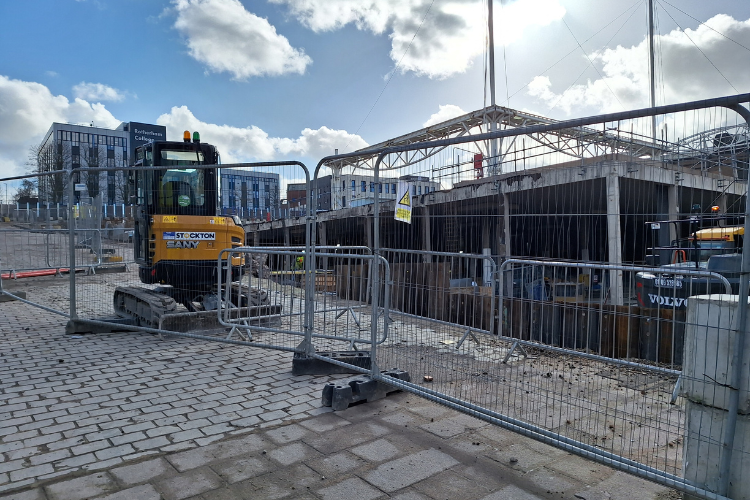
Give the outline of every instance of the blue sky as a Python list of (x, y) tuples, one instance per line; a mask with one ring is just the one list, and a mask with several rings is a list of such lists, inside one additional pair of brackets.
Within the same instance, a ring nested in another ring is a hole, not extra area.
[[(219, 145), (224, 161), (299, 159), (313, 164), (323, 155), (376, 143), (483, 106), (486, 0), (32, 0), (0, 2), (2, 59), (0, 63), (0, 177), (22, 172), (29, 147), (39, 142), (53, 120), (112, 126), (123, 120), (166, 124), (173, 139), (185, 128), (201, 130), (204, 140)], [(646, 1), (584, 0), (495, 0), (497, 103), (559, 119), (647, 106), (648, 102), (645, 51)], [(750, 1), (657, 0), (659, 104), (750, 91)]]

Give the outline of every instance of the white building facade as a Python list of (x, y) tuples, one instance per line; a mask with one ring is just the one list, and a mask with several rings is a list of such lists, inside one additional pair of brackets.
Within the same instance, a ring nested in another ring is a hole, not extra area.
[[(332, 187), (332, 210), (366, 205), (374, 203), (374, 198), (376, 186), (374, 176), (343, 174), (335, 177), (337, 180), (333, 181), (336, 185)], [(409, 183), (412, 195), (417, 196), (425, 194), (441, 189), (440, 183), (432, 181), (427, 177), (415, 176), (403, 176), (399, 178), (380, 178), (378, 188), (379, 199), (383, 201), (388, 200), (395, 200), (399, 181)]]

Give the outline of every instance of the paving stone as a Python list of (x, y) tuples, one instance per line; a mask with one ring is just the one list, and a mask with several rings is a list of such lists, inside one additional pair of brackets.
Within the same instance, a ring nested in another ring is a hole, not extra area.
[(54, 467), (50, 464), (44, 464), (36, 466), (30, 467), (18, 470), (14, 470), (10, 472), (10, 478), (11, 482), (15, 482), (47, 474), (50, 474), (54, 472)]
[(432, 499), (418, 492), (410, 490), (407, 490), (395, 496), (391, 496), (391, 500), (432, 500)]
[(502, 490), (489, 494), (480, 500), (541, 500), (541, 497), (530, 493), (519, 488), (513, 485), (505, 486)]
[(71, 457), (71, 452), (66, 449), (56, 451), (52, 452), (34, 456), (29, 459), (30, 465), (40, 465), (40, 464), (57, 462), (64, 459)]
[(378, 440), (352, 448), (351, 452), (369, 461), (376, 462), (387, 460), (399, 454), (399, 449), (385, 439), (378, 439)]
[(214, 471), (223, 479), (231, 484), (266, 473), (276, 467), (266, 460), (259, 458), (252, 457), (250, 458), (230, 460), (217, 464), (211, 466)]
[(96, 499), (97, 500), (161, 500), (162, 498), (161, 494), (156, 491), (152, 485), (148, 484), (146, 485), (142, 485), (127, 489)]
[(582, 488), (574, 493), (587, 499), (606, 498), (609, 500), (627, 500), (666, 497), (668, 489), (657, 484), (646, 481), (638, 481), (628, 474), (621, 472), (616, 472), (604, 480), (589, 488)]
[(546, 464), (545, 468), (549, 469), (554, 473), (559, 473), (573, 479), (590, 485), (598, 479), (603, 479), (603, 474), (610, 475), (607, 468), (594, 462), (586, 460), (580, 457), (572, 455), (568, 455)]
[(385, 496), (382, 492), (366, 483), (361, 479), (356, 477), (348, 479), (329, 487), (318, 490), (317, 493), (321, 496), (323, 500), (349, 500), (353, 499), (364, 500), (373, 500), (377, 498)]
[(115, 490), (116, 486), (108, 474), (104, 473), (97, 473), (81, 477), (48, 485), (45, 488), (49, 500), (82, 500), (96, 497)]
[(266, 423), (279, 419), (280, 420), (288, 417), (290, 415), (283, 410), (275, 410), (275, 411), (260, 413), (259, 415), (262, 420), (266, 421)]
[[(520, 471), (529, 472), (554, 461), (560, 457), (553, 452), (548, 454), (531, 449), (527, 441), (522, 443), (514, 443), (496, 450), (488, 451), (486, 455), (499, 463)], [(514, 462), (510, 463), (513, 458)]]
[(218, 443), (203, 447), (175, 454), (167, 457), (168, 461), (180, 472), (199, 467), (209, 463), (230, 458), (253, 453), (269, 447), (269, 443), (259, 436), (255, 435), (251, 435), (244, 438)]
[(154, 437), (156, 438), (147, 439), (142, 441), (138, 441), (131, 444), (137, 449), (140, 450), (147, 450), (169, 445), (170, 441), (164, 436)]
[(163, 458), (156, 458), (158, 459), (149, 460), (135, 464), (114, 468), (110, 472), (120, 483), (127, 486), (142, 483), (167, 473), (176, 473), (173, 467)]
[(470, 480), (452, 471), (446, 471), (438, 475), (419, 482), (411, 487), (433, 498), (460, 498), (463, 500), (472, 500), (480, 498), (486, 495), (492, 491), (486, 484)]
[(312, 468), (323, 476), (331, 477), (346, 473), (357, 468), (364, 466), (367, 463), (362, 459), (348, 452), (340, 452), (322, 459), (312, 460), (306, 464)]
[(368, 482), (386, 492), (390, 493), (413, 484), (459, 463), (453, 457), (434, 449), (422, 451), (382, 464), (377, 468), (364, 476)]
[(350, 424), (350, 422), (340, 417), (333, 413), (327, 413), (299, 423), (301, 425), (317, 433), (324, 433)]
[(130, 444), (120, 445), (120, 446), (104, 448), (101, 450), (95, 452), (95, 456), (100, 460), (107, 460), (112, 458), (119, 457), (136, 452)]
[(287, 497), (296, 499), (300, 492), (306, 492), (309, 487), (319, 487), (322, 481), (320, 475), (308, 467), (302, 464), (298, 464), (293, 466), (284, 468), (262, 475), (254, 477), (232, 485), (232, 489), (237, 492), (242, 492), (246, 498), (269, 500), (273, 500)]
[(283, 444), (300, 439), (309, 433), (309, 431), (297, 424), (294, 424), (271, 430), (265, 432), (265, 435), (277, 444)]
[(548, 490), (555, 494), (559, 494), (569, 492), (580, 488), (580, 485), (576, 485), (573, 481), (560, 474), (555, 474), (545, 468), (543, 468), (528, 475), (527, 478), (542, 490)]
[(480, 420), (467, 415), (459, 415), (457, 416), (443, 419), (422, 425), (422, 428), (440, 437), (446, 438), (460, 434), (464, 432), (468, 429), (476, 429), (488, 425)]
[(221, 478), (208, 468), (200, 468), (179, 475), (172, 478), (160, 481), (157, 483), (159, 491), (161, 491), (166, 500), (180, 500), (194, 496), (220, 487), (222, 483)]
[(285, 466), (287, 466), (297, 462), (308, 460), (314, 458), (319, 457), (320, 453), (304, 443), (293, 443), (268, 452), (268, 456), (274, 460)]
[[(326, 432), (323, 436), (317, 437), (313, 434), (302, 439), (305, 442), (324, 454), (334, 453), (349, 448), (362, 444), (387, 434), (391, 431), (387, 428), (373, 423), (359, 423), (346, 428), (346, 431)], [(304, 425), (304, 421), (299, 424)]]
[(40, 488), (33, 489), (6, 495), (0, 496), (0, 500), (46, 500), (43, 490)]

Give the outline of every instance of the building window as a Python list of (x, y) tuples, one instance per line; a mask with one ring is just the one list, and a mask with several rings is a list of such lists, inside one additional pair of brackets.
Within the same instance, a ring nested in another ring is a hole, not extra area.
[(412, 188), (412, 195), (415, 196), (417, 195), (417, 189), (416, 185), (413, 185)]
[(374, 193), (374, 182), (371, 181), (370, 184), (370, 192)]
[(342, 208), (346, 208), (346, 197), (344, 197), (346, 196), (342, 197)]
[(390, 190), (390, 184), (386, 183), (385, 186), (385, 190), (386, 194), (389, 194)]
[(361, 192), (366, 192), (366, 181), (361, 181)]
[(351, 186), (352, 194), (353, 196), (356, 192), (356, 181), (354, 180), (351, 181)]
[(421, 195), (422, 193), (422, 186), (420, 186), (422, 185), (418, 186), (418, 195)]
[(382, 183), (379, 183), (378, 185), (378, 189), (379, 193), (381, 193), (382, 195), (383, 189)]
[(392, 193), (395, 194), (397, 193), (396, 186), (396, 184), (394, 183), (390, 186), (392, 186)]

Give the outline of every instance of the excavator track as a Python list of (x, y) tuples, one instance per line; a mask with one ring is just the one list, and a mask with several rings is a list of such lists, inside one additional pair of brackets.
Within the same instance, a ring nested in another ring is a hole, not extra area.
[[(162, 289), (150, 289), (132, 286), (116, 287), (113, 301), (114, 309), (117, 315), (131, 321), (136, 325), (162, 330), (181, 332), (201, 330), (206, 331), (222, 330), (227, 328), (219, 324), (216, 310), (183, 311), (177, 309), (178, 301), (172, 296), (177, 292), (169, 288), (167, 293)], [(246, 317), (249, 323), (259, 326), (271, 326), (279, 323), (282, 306), (278, 304), (271, 304), (267, 291), (233, 283), (232, 288), (239, 305), (234, 307), (228, 315), (232, 318)]]
[(178, 304), (172, 297), (158, 291), (140, 287), (121, 286), (116, 288), (113, 301), (114, 309), (118, 316), (132, 320), (137, 325), (152, 328), (159, 328), (161, 318), (175, 312)]

